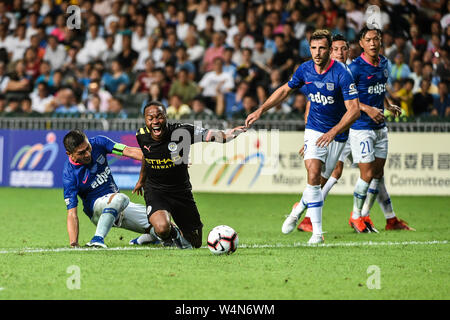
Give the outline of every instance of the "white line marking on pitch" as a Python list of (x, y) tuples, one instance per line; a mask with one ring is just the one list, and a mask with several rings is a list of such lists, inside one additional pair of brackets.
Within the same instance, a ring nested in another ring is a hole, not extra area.
[[(361, 242), (345, 242), (327, 243), (315, 245), (310, 245), (306, 243), (300, 243), (296, 242), (292, 244), (240, 244), (239, 248), (251, 249), (272, 248), (284, 248), (307, 247), (354, 247), (377, 246), (393, 246), (416, 245), (434, 245), (449, 244), (448, 240), (439, 241), (413, 241), (391, 242), (390, 241), (384, 242), (375, 242), (371, 241)], [(61, 248), (34, 248), (12, 249), (0, 249), (0, 254), (11, 254), (34, 253), (75, 252), (73, 251), (84, 252), (90, 252), (103, 250), (112, 251), (126, 251), (149, 250), (161, 250), (174, 249), (176, 248), (155, 247), (151, 246), (135, 247), (129, 246), (131, 247), (111, 247), (106, 249), (92, 248), (67, 248), (69, 247)], [(207, 248), (206, 246), (201, 248)]]

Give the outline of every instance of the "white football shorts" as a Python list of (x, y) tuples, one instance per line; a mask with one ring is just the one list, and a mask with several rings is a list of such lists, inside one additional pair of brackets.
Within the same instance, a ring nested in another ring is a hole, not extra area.
[(304, 140), (304, 160), (313, 159), (319, 159), (323, 162), (321, 175), (326, 179), (328, 179), (333, 171), (339, 158), (341, 153), (345, 146), (345, 142), (332, 141), (328, 146), (323, 148), (316, 146), (316, 141), (324, 133), (309, 129), (305, 129)]
[(350, 129), (349, 138), (353, 159), (355, 163), (369, 163), (375, 161), (375, 157), (376, 158), (386, 159), (388, 152), (388, 131), (387, 127), (376, 130), (358, 130)]
[(347, 142), (346, 142), (343, 150), (342, 151), (338, 161), (345, 163), (345, 161), (347, 158), (351, 161), (349, 162), (353, 162), (353, 157), (352, 157), (350, 141), (348, 139)]

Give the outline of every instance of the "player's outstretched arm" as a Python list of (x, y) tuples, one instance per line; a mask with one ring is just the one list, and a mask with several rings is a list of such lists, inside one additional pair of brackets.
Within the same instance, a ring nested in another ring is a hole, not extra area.
[(122, 155), (126, 157), (127, 157), (140, 161), (143, 159), (143, 154), (141, 149), (137, 147), (133, 147), (125, 146), (122, 152)]
[(79, 246), (78, 242), (79, 228), (79, 222), (77, 214), (77, 207), (73, 207), (75, 208), (68, 209), (67, 222), (67, 227), (69, 238), (69, 242), (71, 247), (77, 247)]
[(401, 107), (398, 106), (391, 103), (391, 102), (386, 96), (384, 99), (384, 104), (385, 108), (389, 111), (396, 117), (400, 116), (402, 112), (402, 111)]
[(245, 126), (248, 128), (256, 121), (261, 117), (261, 115), (273, 107), (280, 104), (282, 102), (287, 98), (292, 89), (289, 87), (288, 82), (275, 91), (257, 110), (250, 114), (248, 116), (245, 121)]
[(329, 145), (334, 139), (337, 135), (349, 129), (352, 124), (360, 117), (360, 109), (359, 98), (348, 100), (345, 101), (345, 105), (347, 109), (346, 113), (344, 115), (341, 119), (339, 123), (327, 132), (317, 139), (316, 145), (320, 147), (325, 147)]
[(233, 140), (239, 135), (242, 133), (247, 131), (247, 127), (243, 126), (239, 126), (232, 129), (224, 130), (225, 131), (210, 129), (208, 135), (206, 138), (206, 142), (213, 142), (226, 143)]

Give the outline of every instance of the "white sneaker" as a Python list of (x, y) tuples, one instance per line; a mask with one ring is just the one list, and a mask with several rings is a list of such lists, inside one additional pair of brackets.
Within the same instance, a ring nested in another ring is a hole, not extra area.
[(310, 239), (309, 238), (308, 244), (312, 245), (324, 243), (324, 239), (323, 235), (313, 234)]
[(288, 215), (285, 220), (282, 226), (282, 233), (284, 234), (288, 234), (292, 232), (295, 228), (297, 224), (299, 218), (291, 215)]

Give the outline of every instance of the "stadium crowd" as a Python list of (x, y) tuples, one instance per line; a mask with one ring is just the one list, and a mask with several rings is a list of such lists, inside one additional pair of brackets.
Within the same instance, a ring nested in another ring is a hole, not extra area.
[[(356, 58), (361, 52), (358, 43), (358, 33), (371, 15), (366, 12), (369, 5), (379, 6), (384, 46), (381, 53), (391, 61), (392, 67), (389, 77), (389, 96), (403, 109), (403, 118), (432, 117), (440, 120), (450, 116), (450, 97), (449, 93), (450, 1), (440, 0), (266, 0), (255, 1), (217, 0), (160, 1), (146, 0), (40, 0), (0, 0), (0, 116), (38, 116), (71, 117), (88, 116), (96, 118), (115, 117), (123, 118), (139, 116), (146, 101), (159, 100), (167, 107), (168, 117), (172, 119), (243, 119), (284, 83), (288, 81), (297, 66), (310, 58), (309, 38), (315, 29), (327, 28), (334, 34), (342, 34), (349, 42), (349, 60)], [(265, 116), (270, 119), (303, 118), (307, 98), (299, 91)], [(78, 12), (81, 19), (78, 25), (72, 25)]]

